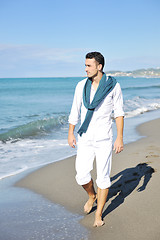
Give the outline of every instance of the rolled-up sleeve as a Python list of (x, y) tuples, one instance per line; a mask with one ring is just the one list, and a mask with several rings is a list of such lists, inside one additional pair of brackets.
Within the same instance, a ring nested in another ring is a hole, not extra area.
[(70, 124), (75, 125), (77, 124), (80, 118), (80, 112), (82, 101), (82, 90), (80, 84), (77, 84), (75, 91), (75, 92), (72, 105), (71, 110), (68, 121)]
[(117, 83), (113, 91), (113, 104), (114, 118), (121, 117), (119, 116), (124, 116), (123, 105), (123, 98), (121, 88), (119, 83)]

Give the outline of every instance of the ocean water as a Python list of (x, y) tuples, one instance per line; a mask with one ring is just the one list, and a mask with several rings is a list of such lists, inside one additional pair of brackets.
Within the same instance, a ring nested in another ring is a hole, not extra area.
[[(73, 78), (20, 78), (0, 79), (0, 157), (0, 179), (17, 174), (28, 169), (39, 166), (65, 158), (72, 155), (76, 154), (76, 150), (69, 147), (67, 142), (68, 122), (68, 118), (71, 107), (74, 94), (74, 90), (77, 83), (84, 78), (78, 77)], [(127, 143), (136, 140), (138, 136), (135, 130), (135, 126), (140, 123), (149, 119), (149, 116), (153, 116), (158, 117), (160, 106), (160, 78), (143, 78), (121, 77), (116, 77), (117, 81), (121, 84), (124, 100), (125, 120), (124, 141)], [(115, 123), (113, 123), (113, 130), (115, 133)]]

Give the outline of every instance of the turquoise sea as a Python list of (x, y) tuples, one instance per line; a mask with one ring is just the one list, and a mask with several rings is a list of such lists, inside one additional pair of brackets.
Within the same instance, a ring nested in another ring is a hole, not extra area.
[[(0, 161), (0, 179), (17, 174), (28, 169), (43, 165), (52, 162), (57, 161), (66, 157), (76, 154), (76, 150), (69, 147), (67, 142), (68, 118), (72, 103), (75, 87), (78, 82), (84, 78), (80, 77), (76, 77), (74, 78), (20, 78), (0, 79), (0, 152), (1, 156)], [(134, 129), (138, 124), (153, 118), (159, 118), (160, 100), (160, 78), (143, 78), (121, 77), (116, 78), (120, 84), (122, 89), (124, 100), (125, 119), (124, 142), (127, 143), (135, 140), (139, 137)], [(113, 129), (115, 133), (115, 125), (113, 122)]]

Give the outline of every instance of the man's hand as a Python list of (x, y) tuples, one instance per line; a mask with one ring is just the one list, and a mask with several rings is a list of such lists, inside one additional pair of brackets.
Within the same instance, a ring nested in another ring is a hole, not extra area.
[(123, 152), (123, 139), (121, 138), (117, 138), (114, 144), (114, 146), (113, 150), (114, 150), (116, 154), (121, 152), (122, 150)]
[(122, 150), (123, 152), (123, 129), (124, 121), (123, 116), (119, 116), (121, 117), (118, 117), (115, 119), (117, 128), (117, 138), (114, 144), (114, 146), (113, 150), (114, 150), (116, 154), (121, 152)]
[(75, 148), (76, 144), (76, 139), (73, 133), (69, 133), (68, 136), (68, 142), (69, 146), (72, 146), (70, 147)]
[(72, 146), (70, 147), (75, 148), (76, 144), (76, 139), (74, 135), (74, 133), (75, 125), (71, 124), (69, 124), (68, 138), (68, 142), (69, 146)]

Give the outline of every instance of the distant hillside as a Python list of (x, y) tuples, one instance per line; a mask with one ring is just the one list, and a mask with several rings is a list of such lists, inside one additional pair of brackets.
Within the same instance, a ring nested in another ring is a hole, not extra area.
[(160, 68), (149, 68), (147, 69), (140, 69), (132, 71), (107, 71), (106, 73), (107, 75), (116, 76), (125, 76), (140, 77), (160, 77)]

